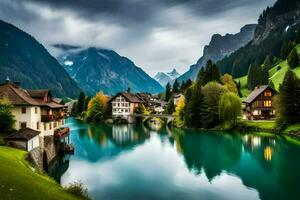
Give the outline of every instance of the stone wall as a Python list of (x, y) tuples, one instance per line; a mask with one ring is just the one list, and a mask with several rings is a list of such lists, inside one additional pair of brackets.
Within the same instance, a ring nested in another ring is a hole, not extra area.
[(45, 151), (47, 155), (48, 163), (49, 163), (58, 155), (59, 149), (58, 145), (55, 144), (55, 141), (53, 136), (45, 136), (44, 139), (44, 151)]
[(39, 147), (37, 148), (36, 148), (30, 151), (28, 158), (30, 162), (31, 162), (40, 169), (42, 170), (43, 168), (43, 153), (41, 148)]

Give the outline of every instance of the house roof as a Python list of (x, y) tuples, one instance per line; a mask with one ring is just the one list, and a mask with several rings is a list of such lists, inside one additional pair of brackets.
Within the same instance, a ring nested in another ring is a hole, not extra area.
[(267, 85), (262, 85), (264, 86), (260, 86), (256, 88), (256, 89), (252, 91), (250, 95), (249, 95), (245, 101), (246, 103), (250, 103), (252, 102), (261, 94), (268, 88), (272, 90), (273, 92), (273, 89)]
[(39, 90), (27, 90), (28, 93), (31, 97), (36, 98), (43, 98), (48, 94), (50, 93), (51, 94), (50, 90), (48, 89), (41, 89)]
[(54, 103), (62, 104), (63, 103), (63, 99), (59, 98), (53, 98), (52, 101), (56, 102)]
[(118, 96), (122, 95), (120, 96), (122, 96), (130, 102), (133, 103), (140, 103), (144, 102), (135, 95), (131, 93), (122, 92), (120, 93), (119, 93), (110, 99), (109, 102), (110, 102)]
[(0, 98), (6, 98), (10, 100), (13, 105), (32, 105), (37, 106), (41, 104), (38, 102), (29, 95), (26, 90), (25, 90), (14, 84), (10, 82), (6, 82), (6, 83), (0, 85)]
[(7, 82), (5, 83), (0, 85), (0, 98), (7, 98), (13, 105), (18, 106), (46, 106), (52, 108), (60, 108), (64, 107), (64, 106), (53, 101), (45, 103), (43, 99), (43, 97), (47, 94), (51, 94), (50, 90), (26, 90), (11, 82)]
[(11, 134), (4, 138), (6, 140), (21, 140), (28, 141), (36, 136), (40, 134), (40, 131), (38, 131), (28, 128), (23, 128), (25, 129), (21, 129), (15, 133)]

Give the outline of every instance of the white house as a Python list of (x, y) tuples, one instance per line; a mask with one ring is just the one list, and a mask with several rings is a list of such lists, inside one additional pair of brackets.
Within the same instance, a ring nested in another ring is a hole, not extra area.
[(127, 118), (130, 115), (134, 114), (135, 109), (142, 103), (142, 102), (143, 101), (133, 94), (128, 92), (127, 93), (123, 92), (122, 93), (118, 93), (118, 94), (111, 98), (109, 102), (111, 103), (112, 107), (112, 113), (113, 117), (123, 117)]
[[(14, 140), (18, 145), (20, 138), (27, 139), (27, 145), (25, 149), (29, 151), (33, 148), (43, 144), (43, 138), (47, 136), (62, 137), (59, 133), (60, 130), (55, 130), (64, 124), (64, 106), (53, 101), (53, 98), (50, 90), (26, 90), (20, 87), (18, 83), (13, 83), (8, 80), (5, 83), (0, 85), (0, 98), (9, 100), (13, 104), (12, 113), (16, 120), (15, 124), (15, 128), (18, 132), (6, 138), (7, 144), (11, 144)], [(40, 142), (37, 141), (37, 136), (40, 137)]]

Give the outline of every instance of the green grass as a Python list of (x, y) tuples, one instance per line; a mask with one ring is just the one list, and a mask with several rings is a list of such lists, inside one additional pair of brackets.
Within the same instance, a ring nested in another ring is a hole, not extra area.
[[(288, 65), (287, 60), (284, 60), (274, 65), (269, 71), (269, 79), (274, 83), (276, 91), (277, 90), (279, 89), (279, 86), (282, 82), (286, 73), (290, 67)], [(239, 78), (234, 79), (237, 81), (240, 81), (241, 85), (241, 91), (243, 95), (242, 101), (243, 100), (252, 92), (247, 88), (247, 75)], [(300, 79), (300, 65), (294, 69), (293, 70), (297, 75)], [(296, 46), (296, 48), (298, 52), (299, 55), (300, 53), (300, 44)], [(281, 69), (279, 71), (278, 68), (280, 65)]]
[(276, 125), (275, 121), (271, 120), (257, 120), (253, 121), (249, 120), (244, 120), (245, 124), (250, 127), (257, 127), (264, 130), (271, 130), (275, 128), (276, 126)]
[(52, 199), (76, 199), (76, 197), (64, 191), (62, 187), (48, 176), (41, 174), (35, 172), (25, 160), (27, 152), (7, 147), (0, 146), (0, 193), (1, 199), (41, 199), (45, 200)]
[(284, 133), (289, 133), (297, 131), (300, 131), (300, 123), (296, 124), (290, 125), (284, 130)]

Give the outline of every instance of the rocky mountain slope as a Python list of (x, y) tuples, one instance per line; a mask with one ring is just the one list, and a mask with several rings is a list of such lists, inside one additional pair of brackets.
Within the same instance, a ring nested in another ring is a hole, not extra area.
[(154, 79), (160, 83), (163, 87), (169, 82), (170, 83), (175, 82), (173, 81), (181, 75), (175, 70), (177, 69), (174, 69), (170, 72), (165, 73), (163, 72), (158, 72), (154, 77)]
[(188, 71), (178, 78), (179, 81), (184, 81), (188, 79), (190, 79), (195, 80), (198, 73), (201, 68), (201, 67), (205, 66), (206, 62), (209, 60), (216, 62), (232, 53), (236, 50), (240, 48), (245, 45), (253, 39), (255, 29), (256, 25), (254, 24), (250, 24), (243, 27), (242, 27), (239, 33), (233, 34), (227, 34), (223, 36), (219, 35), (221, 34), (216, 34), (212, 36), (210, 43), (204, 47), (203, 56), (198, 60), (196, 64), (192, 65)]
[(274, 6), (266, 8), (260, 16), (258, 20), (258, 24), (256, 28), (253, 40), (244, 47), (231, 54), (230, 56), (224, 58), (217, 63), (222, 73), (231, 73), (235, 77), (240, 77), (246, 75), (250, 64), (261, 65), (264, 61), (267, 55), (273, 60), (280, 59), (286, 59), (286, 57), (282, 55), (283, 46), (290, 41), (294, 41), (297, 36), (300, 29), (300, 0), (278, 0), (274, 5)]
[(55, 96), (62, 97), (77, 97), (77, 96), (81, 90), (76, 83), (68, 74), (55, 58), (51, 56), (45, 48), (36, 40), (33, 37), (14, 26), (10, 24), (0, 20), (0, 82), (3, 83), (7, 76), (13, 81), (20, 81), (23, 88), (49, 88)]
[(53, 46), (62, 50), (62, 54), (56, 58), (63, 65), (66, 70), (74, 80), (76, 80), (82, 89), (91, 94), (94, 94), (100, 91), (102, 91), (107, 94), (115, 94), (118, 92), (126, 90), (129, 88), (134, 92), (141, 92), (158, 93), (163, 91), (162, 86), (148, 75), (140, 68), (135, 65), (132, 61), (125, 57), (121, 56), (114, 51), (105, 49), (95, 48), (96, 47), (83, 48), (74, 46), (62, 45), (55, 45)]

